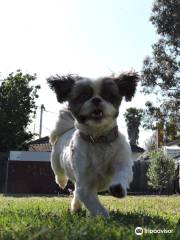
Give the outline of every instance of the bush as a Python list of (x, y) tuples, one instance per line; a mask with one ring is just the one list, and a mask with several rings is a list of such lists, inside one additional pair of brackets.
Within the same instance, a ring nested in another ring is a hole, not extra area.
[(150, 154), (150, 158), (151, 160), (149, 168), (147, 174), (148, 180), (149, 178), (148, 185), (150, 186), (154, 189), (159, 191), (161, 194), (164, 189), (167, 189), (168, 185), (174, 180), (175, 174), (175, 163), (173, 159), (171, 158), (161, 150), (157, 151), (152, 151)]

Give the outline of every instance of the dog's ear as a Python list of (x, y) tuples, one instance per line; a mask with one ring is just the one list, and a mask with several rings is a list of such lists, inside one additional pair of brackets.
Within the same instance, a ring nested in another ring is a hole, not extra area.
[(116, 77), (114, 77), (114, 81), (115, 81), (119, 89), (119, 92), (122, 97), (125, 97), (126, 102), (127, 101), (131, 101), (131, 100), (135, 93), (138, 80), (139, 80), (139, 77), (137, 73), (135, 72), (130, 72), (126, 73), (123, 73)]
[(75, 82), (75, 80), (76, 76), (72, 75), (61, 76), (57, 75), (56, 76), (52, 76), (47, 79), (47, 81), (51, 89), (55, 91), (57, 98), (58, 102), (62, 103), (63, 102), (68, 101), (69, 97), (70, 94), (72, 89)]

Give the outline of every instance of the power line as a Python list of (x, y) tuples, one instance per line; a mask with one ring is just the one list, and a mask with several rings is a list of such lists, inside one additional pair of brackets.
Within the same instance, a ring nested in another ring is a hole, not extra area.
[[(45, 112), (57, 115), (59, 114), (56, 112), (50, 111), (45, 108), (44, 111)], [(41, 106), (37, 106), (37, 107), (41, 109)]]
[(50, 132), (51, 132), (51, 130), (43, 125), (42, 126), (42, 127)]
[(45, 112), (57, 115), (59, 114), (48, 110), (45, 110)]

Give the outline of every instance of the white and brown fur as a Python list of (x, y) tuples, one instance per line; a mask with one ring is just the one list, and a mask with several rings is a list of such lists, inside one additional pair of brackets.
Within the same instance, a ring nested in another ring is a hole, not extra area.
[[(48, 78), (48, 82), (50, 86), (55, 92), (59, 103), (68, 102), (67, 108), (61, 110), (56, 126), (52, 133), (50, 138), (52, 144), (51, 165), (55, 175), (56, 181), (63, 189), (66, 185), (69, 178), (74, 184), (75, 188), (71, 205), (71, 211), (75, 212), (81, 209), (81, 203), (85, 205), (92, 215), (101, 215), (106, 217), (110, 216), (108, 212), (99, 201), (97, 192), (109, 189), (112, 195), (116, 197), (124, 197), (127, 193), (127, 189), (133, 177), (132, 166), (133, 164), (130, 147), (126, 141), (124, 136), (118, 131), (117, 136), (110, 142), (96, 140), (103, 136), (107, 139), (112, 130), (117, 128), (117, 117), (119, 113), (119, 107), (123, 97), (129, 102), (134, 95), (138, 78), (136, 73), (130, 72), (128, 73), (123, 73), (118, 76), (113, 76), (94, 79), (85, 78), (74, 75), (61, 76), (57, 75), (53, 77)], [(84, 136), (92, 137), (93, 141), (88, 141)]]

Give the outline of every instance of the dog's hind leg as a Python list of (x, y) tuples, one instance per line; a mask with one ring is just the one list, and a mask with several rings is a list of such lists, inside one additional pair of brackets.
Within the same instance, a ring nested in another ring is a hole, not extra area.
[(87, 187), (87, 184), (83, 185), (85, 186), (77, 186), (77, 193), (78, 197), (86, 207), (89, 211), (92, 216), (98, 216), (109, 217), (109, 213), (108, 212), (102, 205), (99, 200), (96, 192), (92, 190)]
[(51, 159), (51, 167), (53, 171), (55, 176), (55, 180), (57, 184), (58, 184), (60, 188), (64, 189), (66, 187), (68, 180), (67, 176), (65, 174), (63, 169), (60, 164), (59, 154), (55, 154), (54, 150), (52, 150)]

